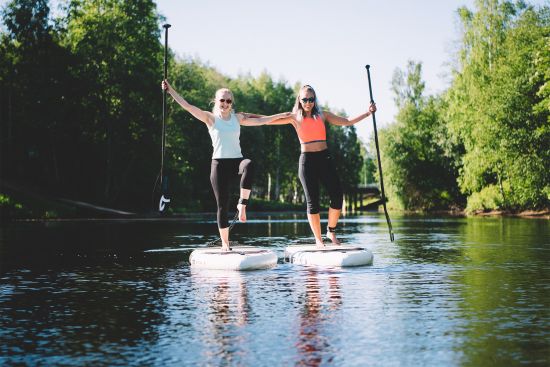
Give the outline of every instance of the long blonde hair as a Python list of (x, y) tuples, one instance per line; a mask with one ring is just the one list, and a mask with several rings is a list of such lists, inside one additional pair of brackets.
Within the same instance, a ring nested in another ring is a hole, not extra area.
[(219, 108), (218, 95), (220, 95), (226, 92), (227, 92), (231, 95), (232, 103), (232, 107), (231, 112), (235, 114), (233, 107), (235, 103), (234, 98), (234, 96), (231, 90), (227, 88), (219, 88), (215, 93), (214, 99), (210, 102), (214, 104), (212, 111), (213, 114), (218, 117), (221, 117), (221, 113)]
[(311, 112), (313, 118), (319, 117), (324, 118), (321, 109), (317, 106), (319, 106), (317, 96), (315, 90), (309, 85), (305, 85), (300, 88), (296, 97), (295, 103), (291, 112), (296, 115), (298, 121), (303, 121), (304, 111), (300, 102), (300, 96), (305, 89), (306, 93), (308, 91), (313, 93), (315, 99), (314, 102), (314, 106)]

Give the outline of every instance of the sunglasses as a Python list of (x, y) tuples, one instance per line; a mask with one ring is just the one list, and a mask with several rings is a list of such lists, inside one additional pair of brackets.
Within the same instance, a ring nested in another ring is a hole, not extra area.
[(315, 101), (315, 97), (311, 97), (309, 98), (302, 98), (301, 100), (304, 104), (308, 102), (310, 103), (314, 103)]
[(220, 103), (224, 103), (224, 102), (228, 104), (232, 104), (232, 99), (220, 99), (219, 101)]

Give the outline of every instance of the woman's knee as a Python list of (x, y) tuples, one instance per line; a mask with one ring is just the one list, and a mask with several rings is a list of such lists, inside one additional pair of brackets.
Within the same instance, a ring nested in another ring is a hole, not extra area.
[(310, 214), (319, 214), (320, 212), (320, 205), (318, 202), (316, 203), (308, 201), (307, 204), (307, 213)]
[(343, 191), (339, 188), (341, 187), (337, 187), (330, 195), (330, 207), (334, 209), (342, 209), (343, 205)]
[(252, 160), (250, 159), (243, 159), (239, 165), (239, 173), (244, 173), (245, 171), (249, 171), (253, 169), (254, 165)]
[(223, 207), (218, 207), (217, 213), (217, 217), (218, 227), (221, 229), (229, 227), (228, 214), (227, 208)]
[(254, 165), (251, 159), (243, 159), (240, 164), (239, 167), (239, 174), (242, 176), (241, 181), (241, 187), (245, 189), (251, 189), (254, 172)]
[(343, 195), (342, 197), (331, 199), (330, 204), (330, 208), (334, 209), (341, 210), (343, 206)]

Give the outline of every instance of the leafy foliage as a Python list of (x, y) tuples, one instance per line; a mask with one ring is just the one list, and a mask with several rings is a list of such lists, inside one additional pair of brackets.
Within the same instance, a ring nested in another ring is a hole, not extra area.
[(380, 137), (383, 153), (382, 159), (384, 173), (387, 177), (388, 185), (388, 196), (393, 207), (409, 210), (426, 210), (447, 208), (461, 200), (456, 185), (456, 171), (453, 166), (453, 162), (445, 153), (442, 142), (446, 140), (445, 123), (440, 114), (442, 110), (442, 102), (440, 98), (423, 96), (424, 86), (421, 77), (421, 64), (410, 61), (407, 68), (406, 72), (398, 71), (394, 74), (392, 88), (396, 96), (396, 103), (400, 108), (394, 124), (381, 132)]
[(467, 196), (467, 210), (507, 209), (516, 210), (550, 207), (550, 126), (549, 122), (550, 102), (549, 84), (550, 70), (550, 15), (548, 7), (535, 8), (522, 2), (514, 3), (496, 0), (477, 0), (475, 13), (464, 7), (458, 11), (463, 27), (462, 45), (450, 88), (439, 96), (423, 97), (423, 83), (420, 76), (421, 64), (410, 62), (406, 72), (396, 71), (393, 87), (399, 111), (394, 124), (381, 134), (385, 169), (388, 173), (390, 198), (403, 208), (416, 210), (463, 205), (460, 193)]
[[(448, 100), (449, 131), (452, 137), (464, 146), (459, 183), (461, 191), (469, 195), (481, 195), (485, 188), (494, 186), (499, 188), (500, 198), (493, 208), (515, 209), (544, 207), (550, 204), (548, 193), (550, 182), (548, 168), (550, 160), (550, 127), (548, 123), (549, 108), (543, 109), (544, 85), (548, 83), (548, 60), (544, 62), (544, 53), (548, 53), (549, 28), (548, 7), (537, 11), (533, 8), (494, 0), (478, 1), (478, 9), (476, 13), (461, 12), (464, 26), (464, 45), (460, 60), (460, 65), (447, 96)], [(470, 210), (483, 209), (470, 200), (467, 205)]]
[[(163, 68), (163, 46), (160, 41), (162, 19), (153, 0), (66, 0), (59, 19), (51, 19), (48, 1), (13, 0), (1, 11), (6, 30), (0, 34), (0, 80), (6, 87), (1, 90), (0, 105), (2, 141), (1, 178), (34, 186), (52, 194), (114, 207), (142, 211), (151, 209), (151, 195), (160, 164), (162, 93), (160, 87)], [(178, 210), (212, 210), (215, 206), (209, 180), (212, 147), (207, 128), (169, 99), (165, 166)], [(295, 89), (265, 73), (255, 78), (248, 76), (228, 78), (199, 60), (175, 58), (170, 52), (169, 76), (173, 85), (191, 103), (207, 111), (216, 89), (230, 87), (235, 95), (236, 110), (266, 115), (291, 110), (295, 95)], [(303, 199), (297, 173), (299, 146), (295, 131), (289, 126), (243, 127), (241, 137), (243, 153), (254, 160), (257, 169), (255, 195), (265, 199), (301, 203)], [(332, 140), (347, 187), (352, 188), (358, 181), (358, 165), (361, 161), (359, 144), (354, 128), (331, 129)]]

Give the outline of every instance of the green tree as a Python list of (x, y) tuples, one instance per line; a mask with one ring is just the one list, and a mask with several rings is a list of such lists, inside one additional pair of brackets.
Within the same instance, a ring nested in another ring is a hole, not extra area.
[[(0, 81), (7, 86), (0, 91), (2, 146), (2, 176), (23, 183), (32, 183), (45, 191), (84, 201), (139, 211), (151, 210), (150, 194), (160, 166), (162, 94), (160, 89), (163, 49), (160, 41), (161, 18), (152, 0), (125, 1), (119, 0), (66, 0), (59, 19), (51, 19), (47, 0), (13, 0), (1, 11), (6, 30), (0, 34)], [(208, 111), (215, 91), (222, 87), (229, 87), (235, 92), (236, 110), (266, 115), (291, 110), (297, 90), (283, 81), (274, 81), (267, 72), (256, 78), (249, 76), (229, 78), (198, 60), (177, 59), (170, 53), (169, 75), (173, 85), (191, 103)], [(169, 99), (165, 165), (176, 206), (188, 210), (214, 209), (209, 180), (212, 147), (207, 128)], [(256, 161), (257, 175), (255, 192), (262, 197), (282, 201), (301, 200), (296, 167), (300, 148), (295, 132), (290, 126), (243, 127), (241, 138), (243, 153)], [(362, 160), (354, 128), (329, 130), (346, 188), (357, 184)]]
[(441, 99), (437, 97), (427, 97), (423, 95), (425, 86), (421, 76), (422, 64), (409, 61), (406, 71), (395, 70), (392, 86), (395, 96), (395, 101), (399, 109), (395, 123), (382, 130), (380, 135), (383, 169), (388, 185), (388, 196), (392, 206), (408, 210), (426, 210), (448, 208), (460, 201), (456, 183), (456, 172), (451, 159), (445, 153), (442, 141), (446, 140), (445, 123), (441, 116), (443, 108)]
[(538, 11), (521, 3), (514, 5), (508, 2), (493, 0), (476, 2), (477, 9), (475, 13), (463, 8), (459, 12), (464, 28), (463, 43), (459, 58), (459, 63), (451, 87), (446, 95), (448, 128), (452, 140), (463, 146), (459, 182), (462, 192), (468, 195), (468, 210), (506, 208), (516, 209), (535, 208), (549, 205), (549, 176), (547, 167), (550, 161), (549, 147), (548, 109), (544, 107), (544, 87), (548, 80), (547, 69), (544, 53), (548, 45), (549, 26), (548, 7), (543, 8)]
[(50, 17), (50, 10), (47, 1), (18, 0), (9, 2), (1, 13), (6, 29), (1, 38), (2, 61), (0, 63), (0, 77), (3, 85), (1, 98), (2, 112), (2, 176), (16, 181), (26, 181), (38, 186), (46, 186), (55, 191), (61, 191), (59, 186), (62, 182), (64, 148), (67, 141), (63, 108), (68, 108), (65, 87), (70, 81), (66, 74), (68, 55), (58, 44), (56, 30), (53, 26)]
[(154, 2), (149, 0), (127, 2), (120, 0), (98, 0), (94, 1), (72, 0), (67, 6), (66, 30), (63, 41), (76, 58), (70, 69), (73, 76), (78, 79), (80, 109), (78, 123), (83, 135), (82, 141), (83, 145), (79, 159), (84, 166), (80, 174), (88, 184), (81, 193), (101, 203), (144, 209), (149, 204), (142, 194), (150, 190), (157, 160), (153, 158), (152, 152), (159, 152), (160, 130), (161, 95), (159, 84), (162, 74), (162, 49), (159, 41), (160, 33), (159, 19)]

